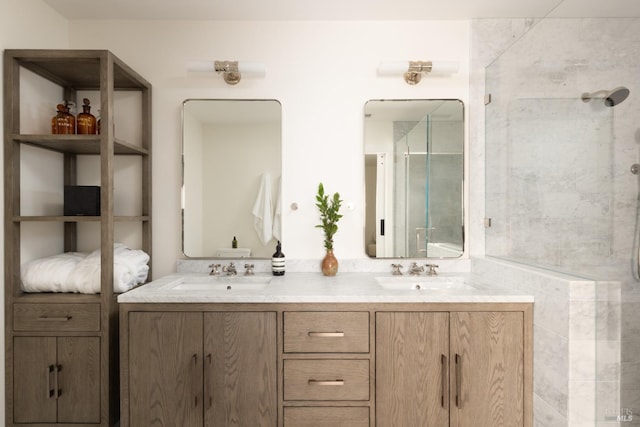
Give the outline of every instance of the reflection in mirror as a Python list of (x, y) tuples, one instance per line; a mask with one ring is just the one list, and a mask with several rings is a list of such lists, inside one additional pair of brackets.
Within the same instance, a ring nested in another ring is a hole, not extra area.
[(365, 104), (365, 187), (366, 207), (365, 230), (365, 250), (370, 257), (385, 258), (453, 258), (462, 256), (464, 246), (463, 181), (464, 157), (464, 108), (461, 100), (371, 100)]
[(281, 166), (281, 104), (274, 100), (229, 100), (196, 99), (185, 101), (183, 105), (183, 173), (182, 203), (183, 213), (183, 252), (188, 257), (227, 258), (249, 257), (254, 258), (270, 258), (280, 237), (281, 223), (279, 206)]

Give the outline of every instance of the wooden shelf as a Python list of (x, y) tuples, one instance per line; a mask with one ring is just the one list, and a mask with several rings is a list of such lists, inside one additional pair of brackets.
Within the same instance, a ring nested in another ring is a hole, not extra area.
[(39, 50), (25, 49), (12, 51), (12, 56), (18, 64), (64, 87), (73, 87), (77, 90), (100, 90), (101, 60), (112, 60), (114, 65), (114, 90), (138, 90), (150, 87), (148, 82), (109, 51), (103, 50)]
[[(13, 134), (11, 138), (15, 141), (62, 153), (85, 154), (89, 155), (92, 154), (99, 155), (101, 151), (100, 149), (101, 135), (41, 135), (19, 134)], [(148, 155), (148, 150), (144, 148), (125, 142), (121, 140), (115, 139), (114, 144), (114, 154), (121, 155)]]
[(46, 292), (44, 293), (22, 293), (17, 296), (14, 296), (14, 302), (19, 303), (44, 303), (48, 304), (65, 303), (101, 303), (101, 294), (91, 294), (69, 293), (52, 293)]
[[(78, 222), (76, 223), (85, 222), (99, 222), (103, 218), (100, 216), (14, 216), (12, 221), (16, 223), (21, 222)], [(139, 221), (143, 222), (149, 220), (149, 216), (114, 216), (114, 222), (135, 222)]]

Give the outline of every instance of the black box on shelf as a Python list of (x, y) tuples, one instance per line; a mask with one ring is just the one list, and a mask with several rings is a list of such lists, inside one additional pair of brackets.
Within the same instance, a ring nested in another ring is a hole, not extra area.
[(80, 215), (85, 216), (100, 216), (100, 186), (64, 186), (64, 216), (76, 216)]

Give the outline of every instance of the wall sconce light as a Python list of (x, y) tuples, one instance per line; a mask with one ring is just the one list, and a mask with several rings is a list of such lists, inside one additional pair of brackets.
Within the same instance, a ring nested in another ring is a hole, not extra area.
[(436, 74), (442, 75), (445, 74), (454, 74), (458, 72), (459, 66), (458, 62), (454, 61), (388, 61), (386, 62), (381, 62), (378, 68), (378, 73), (382, 75), (393, 75), (402, 74), (407, 84), (414, 85), (420, 82), (423, 73)]
[(217, 61), (190, 61), (187, 66), (188, 71), (201, 72), (211, 72), (213, 71), (219, 74), (222, 74), (225, 82), (230, 85), (235, 85), (241, 80), (242, 75), (265, 76), (265, 67), (263, 63), (251, 62), (227, 61), (229, 60)]

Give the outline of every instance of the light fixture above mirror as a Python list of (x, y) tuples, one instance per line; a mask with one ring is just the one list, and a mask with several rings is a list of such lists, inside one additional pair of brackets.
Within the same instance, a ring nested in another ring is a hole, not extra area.
[(423, 74), (445, 75), (458, 73), (459, 63), (455, 61), (386, 61), (379, 64), (378, 71), (379, 75), (403, 75), (404, 79), (407, 84), (414, 85), (420, 82)]
[(266, 73), (264, 64), (256, 62), (234, 61), (225, 60), (221, 61), (217, 60), (213, 61), (208, 61), (190, 61), (187, 66), (188, 71), (197, 72), (215, 72), (222, 75), (225, 82), (230, 85), (235, 85), (239, 83), (243, 75), (250, 75), (256, 77), (263, 77)]

